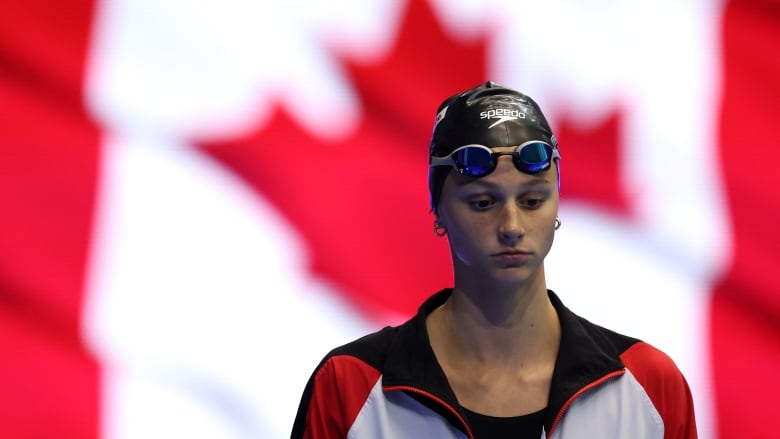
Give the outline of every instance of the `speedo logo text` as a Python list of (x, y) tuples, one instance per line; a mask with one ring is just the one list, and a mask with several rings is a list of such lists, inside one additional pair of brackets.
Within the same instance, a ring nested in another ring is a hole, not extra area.
[(491, 128), (509, 120), (526, 119), (526, 114), (520, 110), (505, 108), (498, 108), (480, 112), (480, 119), (499, 119), (487, 128)]

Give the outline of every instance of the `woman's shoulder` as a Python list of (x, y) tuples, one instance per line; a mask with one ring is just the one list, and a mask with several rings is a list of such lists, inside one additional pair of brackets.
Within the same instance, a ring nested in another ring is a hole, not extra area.
[(628, 370), (641, 382), (653, 381), (680, 380), (683, 376), (674, 361), (665, 352), (651, 344), (635, 337), (623, 334), (591, 322), (586, 319), (575, 315), (575, 318), (579, 325), (578, 330), (585, 334), (587, 338), (606, 352), (618, 357)]
[(579, 357), (591, 355), (595, 351), (621, 362), (630, 373), (645, 387), (655, 387), (659, 385), (676, 387), (683, 391), (687, 391), (687, 384), (682, 374), (673, 360), (662, 350), (638, 338), (623, 334), (594, 323), (572, 312), (562, 305), (558, 298), (551, 294), (553, 301), (557, 308), (566, 337), (562, 342), (566, 344), (566, 349), (574, 352)]
[(376, 331), (365, 335), (335, 348), (328, 353), (326, 357), (340, 356), (344, 355), (356, 357), (374, 364), (376, 361), (370, 361), (371, 359), (383, 356), (392, 344), (398, 330), (401, 326), (386, 326)]
[(659, 383), (664, 382), (668, 384), (670, 383), (684, 381), (682, 374), (676, 364), (665, 352), (646, 342), (642, 341), (637, 341), (620, 356), (627, 369), (643, 384)]
[(451, 289), (444, 289), (433, 294), (419, 307), (418, 312), (402, 323), (384, 327), (333, 349), (326, 355), (325, 359), (338, 356), (348, 356), (355, 357), (381, 370), (389, 351), (405, 351), (428, 344), (427, 333), (425, 326), (425, 319), (430, 312), (445, 302), (451, 293)]
[(403, 334), (409, 332), (413, 324), (413, 319), (399, 325), (391, 326), (386, 326), (373, 332), (369, 333), (335, 348), (326, 354), (322, 361), (321, 365), (329, 361), (337, 360), (342, 361), (347, 358), (356, 359), (378, 370), (382, 370), (387, 357), (388, 353), (398, 341), (400, 335), (403, 339)]

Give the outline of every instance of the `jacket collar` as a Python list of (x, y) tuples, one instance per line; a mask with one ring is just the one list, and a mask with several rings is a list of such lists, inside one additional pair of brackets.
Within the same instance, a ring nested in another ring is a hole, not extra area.
[[(548, 296), (558, 314), (561, 327), (561, 341), (554, 368), (544, 428), (549, 431), (556, 416), (567, 401), (586, 385), (610, 373), (625, 368), (618, 355), (637, 340), (627, 338), (593, 324), (570, 311), (552, 291), (548, 290)], [(463, 415), (462, 411), (442, 369), (436, 359), (430, 344), (426, 326), (426, 318), (435, 309), (445, 303), (452, 293), (452, 289), (444, 289), (435, 294), (423, 303), (414, 317), (399, 327), (394, 340), (388, 351), (384, 370), (383, 385), (387, 387), (401, 386), (412, 387), (435, 396)], [(423, 401), (429, 407), (433, 401)]]

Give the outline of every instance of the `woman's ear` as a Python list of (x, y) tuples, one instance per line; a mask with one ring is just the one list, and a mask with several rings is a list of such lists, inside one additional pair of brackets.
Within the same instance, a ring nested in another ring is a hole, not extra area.
[(434, 213), (433, 230), (435, 236), (438, 237), (442, 237), (446, 235), (447, 233), (446, 227), (441, 223), (438, 213)]

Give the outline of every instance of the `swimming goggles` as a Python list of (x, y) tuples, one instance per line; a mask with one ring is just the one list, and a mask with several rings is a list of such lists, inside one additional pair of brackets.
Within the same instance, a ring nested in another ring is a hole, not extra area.
[(510, 155), (515, 166), (519, 171), (529, 174), (537, 174), (550, 168), (552, 160), (561, 158), (558, 150), (545, 142), (534, 140), (523, 143), (516, 147), (514, 151), (496, 152), (484, 145), (472, 144), (461, 146), (445, 157), (431, 157), (431, 166), (453, 166), (462, 176), (473, 177), (483, 177), (493, 172), (497, 166), (499, 156)]

